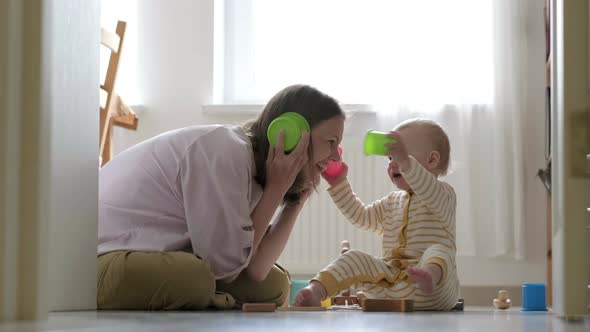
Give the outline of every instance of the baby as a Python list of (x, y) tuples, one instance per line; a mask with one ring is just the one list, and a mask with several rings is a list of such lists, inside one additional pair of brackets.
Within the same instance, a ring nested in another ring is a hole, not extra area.
[(450, 146), (448, 137), (442, 127), (433, 121), (421, 119), (411, 119), (397, 126), (388, 136), (397, 142), (387, 143), (389, 161), (387, 173), (392, 182), (400, 189), (373, 203), (366, 205), (357, 198), (347, 180), (347, 167), (335, 178), (324, 176), (330, 186), (328, 190), (337, 207), (350, 222), (361, 229), (374, 232), (382, 236), (382, 259), (357, 250), (349, 250), (317, 274), (308, 285), (297, 294), (294, 306), (319, 306), (322, 300), (356, 284), (362, 285), (362, 294), (369, 298), (413, 298), (415, 310), (449, 310), (455, 305), (459, 297), (459, 284), (455, 262), (456, 247), (455, 242), (455, 222), (456, 196), (452, 187), (438, 178), (446, 174), (449, 166)]

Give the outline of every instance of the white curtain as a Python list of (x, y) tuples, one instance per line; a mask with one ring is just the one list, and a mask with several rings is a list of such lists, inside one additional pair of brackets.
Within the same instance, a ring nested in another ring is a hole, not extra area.
[(382, 129), (388, 130), (407, 118), (424, 117), (435, 119), (443, 125), (449, 134), (452, 146), (451, 171), (446, 180), (455, 187), (458, 196), (457, 227), (458, 255), (485, 257), (505, 257), (519, 259), (525, 259), (527, 244), (525, 240), (526, 227), (535, 224), (544, 229), (544, 220), (525, 221), (539, 216), (539, 210), (544, 211), (543, 200), (533, 200), (526, 195), (539, 197), (540, 186), (531, 190), (529, 183), (537, 168), (542, 167), (543, 129), (544, 108), (543, 104), (544, 82), (538, 79), (544, 72), (544, 28), (541, 24), (543, 2), (531, 0), (523, 1), (497, 0), (493, 2), (493, 98), (491, 103), (482, 104), (426, 105), (374, 105), (379, 115), (378, 123)]

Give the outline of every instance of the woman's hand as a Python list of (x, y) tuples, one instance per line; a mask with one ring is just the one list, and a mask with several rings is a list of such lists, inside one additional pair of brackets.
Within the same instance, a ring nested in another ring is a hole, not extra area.
[(267, 179), (266, 184), (267, 188), (272, 188), (277, 191), (276, 193), (283, 196), (295, 181), (296, 177), (308, 161), (309, 132), (304, 132), (296, 148), (287, 155), (284, 151), (284, 130), (280, 130), (275, 148), (270, 146), (266, 162)]

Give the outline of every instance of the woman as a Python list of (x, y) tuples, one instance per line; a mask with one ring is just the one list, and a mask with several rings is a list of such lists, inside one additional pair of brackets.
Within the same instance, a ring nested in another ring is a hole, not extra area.
[[(102, 168), (99, 177), (98, 309), (166, 310), (199, 309), (208, 307), (229, 308), (248, 302), (271, 302), (280, 305), (285, 301), (289, 288), (288, 273), (275, 264), (286, 244), (296, 219), (329, 162), (339, 160), (338, 146), (342, 138), (344, 115), (337, 101), (309, 86), (297, 85), (285, 88), (272, 98), (257, 119), (243, 126), (194, 126), (165, 133), (124, 151)], [(312, 132), (303, 134), (296, 148), (286, 155), (283, 150), (284, 133), (280, 132), (276, 147), (270, 146), (266, 134), (271, 121), (286, 112), (296, 112), (306, 117)], [(271, 220), (279, 205), (282, 209), (272, 225)]]

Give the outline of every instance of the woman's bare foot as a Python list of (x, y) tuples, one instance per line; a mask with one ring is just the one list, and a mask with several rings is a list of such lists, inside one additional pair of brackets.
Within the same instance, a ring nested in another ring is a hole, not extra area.
[(309, 285), (304, 288), (297, 294), (293, 304), (295, 306), (320, 306), (322, 301), (326, 295), (326, 291), (324, 287), (318, 282), (314, 280)]
[(408, 269), (408, 276), (416, 283), (418, 287), (422, 292), (426, 294), (430, 294), (433, 292), (435, 283), (438, 283), (441, 277), (442, 272), (439, 266), (435, 264), (427, 264), (426, 268), (410, 267)]

